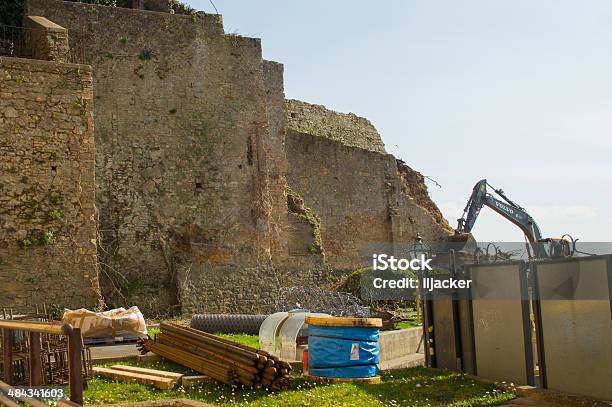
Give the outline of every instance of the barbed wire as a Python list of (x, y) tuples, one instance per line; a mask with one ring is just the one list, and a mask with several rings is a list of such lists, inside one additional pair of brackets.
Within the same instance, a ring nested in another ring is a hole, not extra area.
[(369, 317), (370, 313), (370, 308), (366, 306), (356, 297), (349, 293), (337, 292), (314, 287), (308, 287), (297, 286), (293, 287), (285, 287), (280, 289), (276, 301), (276, 307), (277, 311), (290, 311), (296, 309), (305, 309), (311, 312), (327, 313), (333, 316), (358, 317)]

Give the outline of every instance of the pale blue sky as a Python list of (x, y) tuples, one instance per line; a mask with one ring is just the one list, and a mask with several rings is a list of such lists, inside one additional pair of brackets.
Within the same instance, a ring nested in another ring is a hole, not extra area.
[[(265, 58), (284, 63), (286, 97), (322, 104), (334, 110), (352, 112), (370, 119), (380, 132), (389, 152), (404, 159), (410, 166), (437, 180), (443, 188), (427, 183), (432, 196), (454, 227), (475, 182), (485, 177), (533, 214), (546, 237), (569, 233), (586, 241), (609, 241), (611, 236), (612, 186), (612, 46), (612, 1), (511, 0), (447, 1), (428, 0), (410, 1), (315, 0), (311, 1), (251, 0), (213, 0), (223, 17), (226, 31), (261, 38)], [(474, 232), (479, 240), (522, 241), (522, 232), (490, 210), (483, 210)], [(186, 0), (196, 9), (213, 12), (209, 0)]]

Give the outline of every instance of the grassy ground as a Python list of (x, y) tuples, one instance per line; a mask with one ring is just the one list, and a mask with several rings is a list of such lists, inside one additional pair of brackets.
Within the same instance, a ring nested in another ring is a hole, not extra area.
[(402, 329), (418, 327), (422, 326), (421, 322), (416, 320), (408, 320), (406, 321), (402, 321), (395, 324), (395, 329)]
[[(150, 386), (134, 383), (118, 382), (100, 378), (91, 379), (85, 394), (85, 404), (102, 404), (180, 398), (186, 398), (224, 406), (238, 406), (242, 405), (275, 407), (298, 406), (354, 406), (358, 407), (377, 406), (489, 406), (502, 403), (515, 397), (511, 392), (499, 390), (495, 385), (476, 381), (464, 375), (460, 374), (423, 368), (414, 368), (382, 374), (382, 384), (326, 384), (305, 381), (301, 376), (296, 374), (294, 378), (294, 386), (292, 390), (274, 394), (261, 390), (234, 388), (212, 382), (186, 389), (179, 387), (172, 390), (162, 391)], [(181, 366), (164, 361), (138, 364), (138, 366), (171, 371), (191, 373)]]
[[(227, 334), (215, 333), (217, 336), (248, 345), (252, 347), (259, 348), (259, 339), (258, 335), (242, 334)], [(148, 334), (151, 338), (155, 338), (156, 335), (160, 332), (160, 328), (148, 328)]]
[(259, 349), (259, 335), (239, 334), (224, 334), (216, 333), (215, 335), (234, 341), (242, 343), (255, 348)]

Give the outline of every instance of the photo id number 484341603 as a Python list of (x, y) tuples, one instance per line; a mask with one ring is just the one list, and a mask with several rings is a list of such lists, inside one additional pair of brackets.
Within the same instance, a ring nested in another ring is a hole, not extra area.
[(6, 394), (10, 399), (17, 400), (25, 398), (29, 398), (41, 400), (62, 400), (67, 399), (67, 392), (65, 387), (59, 386), (39, 386), (35, 387), (19, 386), (14, 386), (6, 389)]

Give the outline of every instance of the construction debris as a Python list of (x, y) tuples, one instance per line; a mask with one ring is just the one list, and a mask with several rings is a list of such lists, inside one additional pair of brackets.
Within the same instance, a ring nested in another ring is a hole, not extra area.
[(290, 388), (292, 384), (289, 375), (291, 368), (290, 364), (264, 351), (191, 328), (163, 322), (160, 326), (161, 331), (154, 339), (140, 340), (138, 344), (141, 353), (153, 352), (165, 358), (180, 364), (222, 383), (233, 385), (241, 385), (278, 391)]

